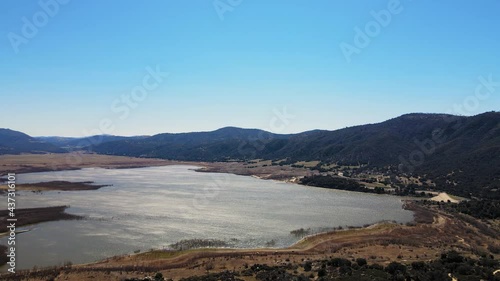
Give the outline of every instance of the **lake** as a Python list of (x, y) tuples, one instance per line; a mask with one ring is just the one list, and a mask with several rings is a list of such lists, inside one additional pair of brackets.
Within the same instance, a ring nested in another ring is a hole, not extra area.
[[(384, 220), (393, 220), (404, 223), (413, 220), (413, 213), (402, 209), (401, 197), (358, 193), (310, 187), (238, 175), (194, 172), (195, 166), (165, 166), (130, 169), (107, 169), (95, 168), (67, 171), (19, 174), (17, 184), (59, 180), (72, 181), (93, 181), (97, 184), (112, 184), (107, 187), (92, 191), (51, 191), (42, 193), (20, 192), (17, 198), (17, 208), (70, 205), (66, 212), (86, 216), (84, 220), (49, 222), (23, 228), (31, 231), (17, 235), (17, 244), (18, 269), (55, 265), (70, 261), (74, 263), (86, 263), (113, 256), (132, 253), (137, 250), (161, 249), (184, 239), (216, 239), (225, 241), (238, 248), (250, 248), (270, 246), (287, 247), (301, 239), (289, 233), (295, 229), (310, 228), (316, 232), (327, 230), (339, 226), (360, 226)], [(0, 242), (6, 245), (5, 236)]]

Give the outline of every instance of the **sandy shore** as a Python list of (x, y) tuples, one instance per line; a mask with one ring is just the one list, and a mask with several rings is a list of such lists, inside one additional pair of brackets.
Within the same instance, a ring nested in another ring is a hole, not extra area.
[(445, 202), (458, 203), (461, 201), (451, 198), (447, 193), (441, 192), (443, 193), (440, 193), (436, 196), (431, 198), (430, 200), (437, 202)]

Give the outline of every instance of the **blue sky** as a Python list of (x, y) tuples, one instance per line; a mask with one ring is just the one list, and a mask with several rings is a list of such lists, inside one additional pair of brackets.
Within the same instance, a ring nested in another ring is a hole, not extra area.
[[(354, 125), (378, 122), (410, 112), (452, 112), (469, 115), (500, 109), (500, 87), (479, 99), (474, 92), (481, 83), (478, 77), (500, 82), (500, 16), (500, 1), (428, 0), (312, 1), (218, 0), (82, 1), (42, 0), (38, 1), (0, 1), (0, 96), (2, 100), (0, 126), (17, 130), (36, 136), (49, 135), (78, 136), (100, 133), (123, 135), (138, 135), (168, 132), (205, 131), (227, 126), (267, 129), (281, 134), (315, 129), (336, 129)], [(369, 45), (356, 45), (356, 29), (365, 30), (376, 25), (368, 37)], [(285, 111), (294, 117), (276, 127), (276, 113)], [(147, 69), (158, 69), (169, 74), (157, 81), (152, 78)], [(358, 49), (347, 60), (341, 47), (343, 43)], [(122, 97), (134, 93), (143, 93), (139, 100), (124, 102)], [(377, 21), (373, 14), (390, 15), (390, 20)], [(143, 79), (154, 85), (144, 92)], [(25, 25), (34, 25), (36, 32)]]

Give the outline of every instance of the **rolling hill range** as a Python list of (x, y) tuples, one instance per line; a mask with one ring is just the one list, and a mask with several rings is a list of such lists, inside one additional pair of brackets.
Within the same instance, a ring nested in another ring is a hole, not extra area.
[(64, 148), (68, 150), (72, 150), (79, 149), (93, 145), (101, 144), (106, 142), (123, 140), (140, 139), (148, 137), (146, 136), (139, 136), (129, 137), (109, 135), (96, 135), (92, 136), (79, 138), (77, 137), (36, 137), (36, 139), (45, 142), (53, 144), (59, 147)]
[(232, 159), (254, 159), (261, 156), (257, 152), (256, 146), (268, 144), (274, 141), (285, 140), (289, 139), (292, 135), (279, 135), (256, 129), (244, 129), (232, 127), (227, 127), (210, 132), (200, 132), (172, 134), (168, 133), (156, 135), (151, 137), (139, 140), (128, 140), (107, 142), (100, 145), (88, 147), (88, 149), (100, 154), (123, 155), (141, 157), (149, 157), (170, 159), (174, 160), (197, 161), (224, 161)]
[(491, 190), (498, 196), (497, 190), (500, 186), (500, 112), (489, 112), (475, 116), (468, 117), (439, 114), (408, 114), (380, 123), (352, 127), (334, 131), (319, 130), (289, 135), (279, 135), (253, 129), (225, 128), (210, 132), (175, 134), (162, 134), (139, 140), (124, 140), (107, 142), (87, 149), (102, 154), (162, 158), (176, 160), (199, 161), (217, 161), (258, 159), (279, 160), (286, 159), (286, 163), (318, 160), (325, 164), (362, 165), (364, 169), (389, 170), (396, 174), (417, 175), (431, 179), (442, 187), (446, 186), (452, 189), (457, 185), (462, 195), (477, 194), (492, 196)]
[(380, 123), (357, 126), (333, 131), (318, 130), (286, 135), (275, 134), (257, 129), (246, 129), (227, 127), (215, 131), (171, 134), (167, 133), (146, 137), (95, 136), (81, 139), (55, 137), (33, 138), (22, 133), (4, 129), (0, 130), (0, 154), (55, 152), (64, 152), (70, 149), (84, 149), (100, 154), (167, 159), (189, 161), (219, 161), (260, 159), (275, 160), (284, 160), (284, 163), (291, 164), (301, 161), (319, 161), (323, 164), (335, 164), (361, 166), (365, 169), (384, 171), (391, 171), (396, 174), (417, 175), (433, 179), (437, 183), (443, 186), (461, 186), (463, 190), (494, 189), (500, 188), (500, 112), (489, 112), (469, 117), (440, 114), (408, 114)]
[(66, 151), (55, 145), (38, 140), (23, 133), (15, 131), (8, 129), (0, 129), (0, 155), (5, 154), (33, 153), (61, 153)]
[(230, 127), (210, 132), (203, 132), (172, 134), (161, 134), (146, 138), (111, 141), (87, 148), (98, 153), (105, 154), (162, 158), (176, 160), (207, 161), (223, 161), (233, 159), (281, 159), (288, 158), (292, 161), (317, 160), (328, 162), (340, 162), (348, 164), (365, 164), (375, 166), (397, 166), (406, 160), (412, 167), (402, 167), (413, 169), (424, 169), (423, 164), (413, 163), (421, 157), (414, 156), (424, 154), (423, 160), (427, 163), (439, 162), (442, 160), (461, 159), (466, 163), (466, 159), (478, 159), (493, 160), (500, 150), (500, 113), (492, 112), (470, 117), (463, 117), (440, 114), (409, 114), (380, 123), (359, 126), (333, 131), (320, 130), (288, 135), (280, 135), (254, 129), (245, 129)]
[(81, 150), (92, 145), (100, 144), (112, 141), (125, 140), (138, 140), (148, 137), (146, 136), (140, 136), (128, 137), (108, 135), (98, 135), (87, 137), (78, 138), (76, 137), (32, 137), (24, 133), (8, 129), (0, 129), (0, 155), (5, 154), (36, 153), (63, 153), (76, 150)]

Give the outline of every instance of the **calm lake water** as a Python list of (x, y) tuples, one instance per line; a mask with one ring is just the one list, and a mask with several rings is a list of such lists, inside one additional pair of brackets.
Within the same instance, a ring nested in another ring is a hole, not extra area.
[[(132, 169), (106, 169), (94, 168), (70, 171), (19, 174), (17, 183), (29, 183), (58, 180), (73, 181), (93, 181), (97, 184), (113, 184), (98, 190), (65, 192), (52, 191), (40, 194), (21, 192), (17, 199), (18, 208), (70, 205), (66, 212), (86, 216), (85, 220), (48, 222), (26, 228), (33, 231), (17, 235), (18, 269), (62, 264), (67, 261), (75, 263), (87, 263), (112, 256), (164, 247), (184, 239), (217, 239), (227, 241), (235, 248), (263, 247), (271, 241), (275, 242), (274, 247), (286, 247), (299, 240), (289, 232), (303, 227), (319, 231), (342, 225), (360, 226), (384, 220), (407, 222), (412, 220), (413, 214), (409, 211), (403, 210), (401, 201), (398, 197), (347, 192), (310, 187), (227, 174), (198, 173), (192, 170), (197, 167), (187, 166), (167, 166)], [(6, 245), (6, 238), (1, 238), (0, 243)]]

